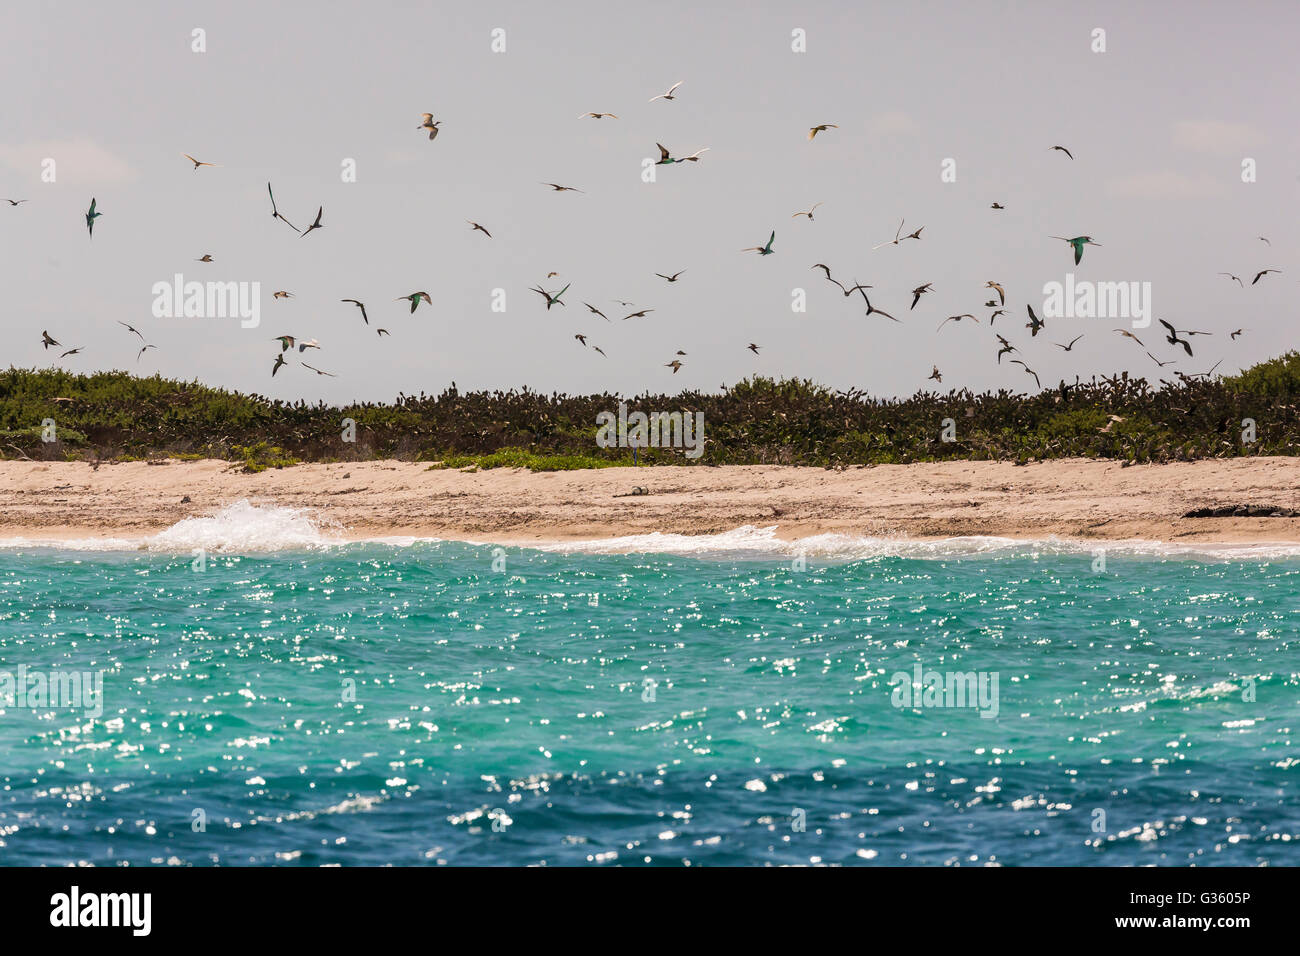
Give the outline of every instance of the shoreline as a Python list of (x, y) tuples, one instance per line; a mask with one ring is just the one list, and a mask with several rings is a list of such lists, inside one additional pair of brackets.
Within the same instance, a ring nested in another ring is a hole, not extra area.
[(1019, 466), (1004, 462), (957, 461), (828, 469), (800, 466), (684, 466), (624, 467), (558, 472), (429, 470), (427, 463), (392, 461), (308, 463), (246, 475), (237, 464), (216, 460), (107, 463), (0, 461), (0, 539), (46, 541), (149, 537), (187, 518), (209, 517), (243, 498), (258, 505), (308, 509), (324, 533), (352, 540), (388, 537), (430, 537), (522, 545), (607, 539), (650, 533), (700, 535), (725, 533), (746, 525), (777, 528), (776, 537), (785, 541), (822, 534), (926, 540), (979, 536), (1090, 541), (1141, 540), (1172, 543), (1269, 544), (1300, 543), (1300, 517), (1181, 517), (1191, 509), (1245, 506), (1300, 507), (1300, 457), (1210, 460), (1125, 467), (1119, 462), (1067, 458)]

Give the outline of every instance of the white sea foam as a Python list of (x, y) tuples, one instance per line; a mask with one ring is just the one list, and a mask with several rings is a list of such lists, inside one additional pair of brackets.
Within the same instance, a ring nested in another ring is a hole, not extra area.
[[(1255, 561), (1300, 557), (1300, 543), (1223, 544), (1219, 543), (1178, 544), (1148, 540), (1102, 541), (1055, 538), (1021, 539), (991, 536), (971, 536), (934, 539), (828, 533), (796, 538), (778, 538), (778, 526), (745, 525), (723, 533), (695, 535), (656, 532), (604, 539), (521, 543), (509, 542), (517, 546), (555, 554), (669, 554), (681, 556), (792, 559), (801, 556), (835, 562), (885, 558), (948, 559), (975, 556), (1033, 557), (1040, 555), (1091, 554), (1103, 549), (1108, 555)], [(40, 539), (24, 538), (0, 539), (0, 550), (43, 548), (82, 552), (143, 551), (188, 553), (199, 547), (215, 553), (255, 553), (323, 549), (362, 544), (402, 549), (446, 540), (420, 536), (390, 536), (359, 539), (346, 537), (338, 526), (313, 510), (272, 505), (256, 505), (242, 499), (211, 515), (188, 517), (156, 535), (137, 538)], [(497, 543), (490, 540), (461, 542), (487, 547)]]

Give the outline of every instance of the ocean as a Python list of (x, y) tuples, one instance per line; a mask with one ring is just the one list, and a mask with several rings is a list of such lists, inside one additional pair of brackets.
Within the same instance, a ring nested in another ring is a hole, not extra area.
[(1300, 548), (1190, 548), (1141, 543), (1094, 546), (981, 538), (928, 543), (829, 535), (790, 544), (757, 527), (701, 538), (663, 535), (535, 548), (410, 539), (344, 543), (300, 512), (240, 504), (142, 541), (5, 543), (0, 548), (0, 865), (99, 865), (1272, 865), (1298, 862), (1300, 751)]

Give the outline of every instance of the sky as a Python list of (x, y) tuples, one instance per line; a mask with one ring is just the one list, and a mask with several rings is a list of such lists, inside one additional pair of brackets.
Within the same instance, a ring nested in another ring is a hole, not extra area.
[[(1022, 367), (996, 361), (1000, 332), (1046, 385), (1125, 370), (1146, 376), (1237, 370), (1292, 348), (1300, 247), (1300, 110), (1294, 45), (1300, 14), (1296, 3), (820, 2), (556, 3), (6, 3), (0, 15), (5, 122), (0, 130), (0, 195), (29, 202), (0, 205), (0, 242), (11, 365), (86, 371), (126, 369), (292, 400), (389, 401), (400, 393), (528, 387), (569, 393), (713, 391), (753, 375), (803, 378), (888, 398), (931, 388), (1034, 389)], [(1108, 318), (1052, 318), (1036, 338), (1025, 327), (1027, 304), (1043, 313), (1044, 285), (1075, 280), (1148, 283), (1155, 317), (1201, 332), (1190, 358), (1153, 328), (1136, 331), (1146, 348), (1110, 330), (1132, 323)], [(261, 283), (260, 325), (244, 329), (237, 317), (156, 317), (154, 285), (184, 280)], [(301, 356), (332, 378), (291, 363), (271, 377), (281, 333), (321, 343)], [(886, 321), (825, 281), (816, 262), (846, 284), (869, 283), (872, 304), (903, 321)], [(323, 228), (301, 237), (269, 215), (268, 180), (284, 216), (303, 229), (323, 205)], [(700, 161), (643, 169), (661, 142), (677, 157), (708, 146)], [(1007, 289), (1007, 314), (988, 327), (989, 279)], [(1079, 267), (1058, 236), (1093, 236)], [(562, 305), (549, 310), (532, 285), (554, 291), (571, 282)], [(922, 239), (885, 246), (903, 219)], [(420, 289), (434, 300), (411, 314), (403, 296)], [(435, 141), (418, 128), (424, 111), (442, 122)], [(740, 252), (776, 233), (773, 256)], [(101, 215), (90, 238), (83, 218), (93, 196)], [(122, 321), (158, 347), (137, 357), (139, 342)], [(366, 302), (370, 327), (342, 298)], [(1255, 182), (1242, 182), (1243, 160), (1255, 161)], [(910, 289), (934, 284), (913, 310)], [(586, 111), (613, 111), (619, 118), (578, 119)], [(648, 101), (680, 81), (676, 99)], [(195, 169), (183, 152), (220, 166)], [(46, 328), (63, 348), (42, 349)], [(810, 126), (838, 124), (808, 141)], [(791, 218), (821, 201), (813, 219)], [(680, 373), (664, 366), (683, 350)]]

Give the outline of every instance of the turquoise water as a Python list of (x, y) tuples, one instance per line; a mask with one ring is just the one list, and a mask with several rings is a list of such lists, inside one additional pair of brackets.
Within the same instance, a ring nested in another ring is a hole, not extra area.
[[(1298, 861), (1300, 558), (1232, 560), (1111, 552), (1101, 574), (1087, 552), (1024, 547), (831, 561), (729, 551), (691, 555), (558, 553), (428, 541), (254, 554), (213, 554), (195, 571), (190, 553), (86, 552), (40, 548), (0, 550), (0, 670), (103, 671), (103, 709), (6, 705), (0, 715), (0, 864), (808, 864), (1284, 864)], [(895, 707), (890, 677), (919, 663), (925, 672), (972, 671), (999, 679), (996, 717), (970, 707)]]

